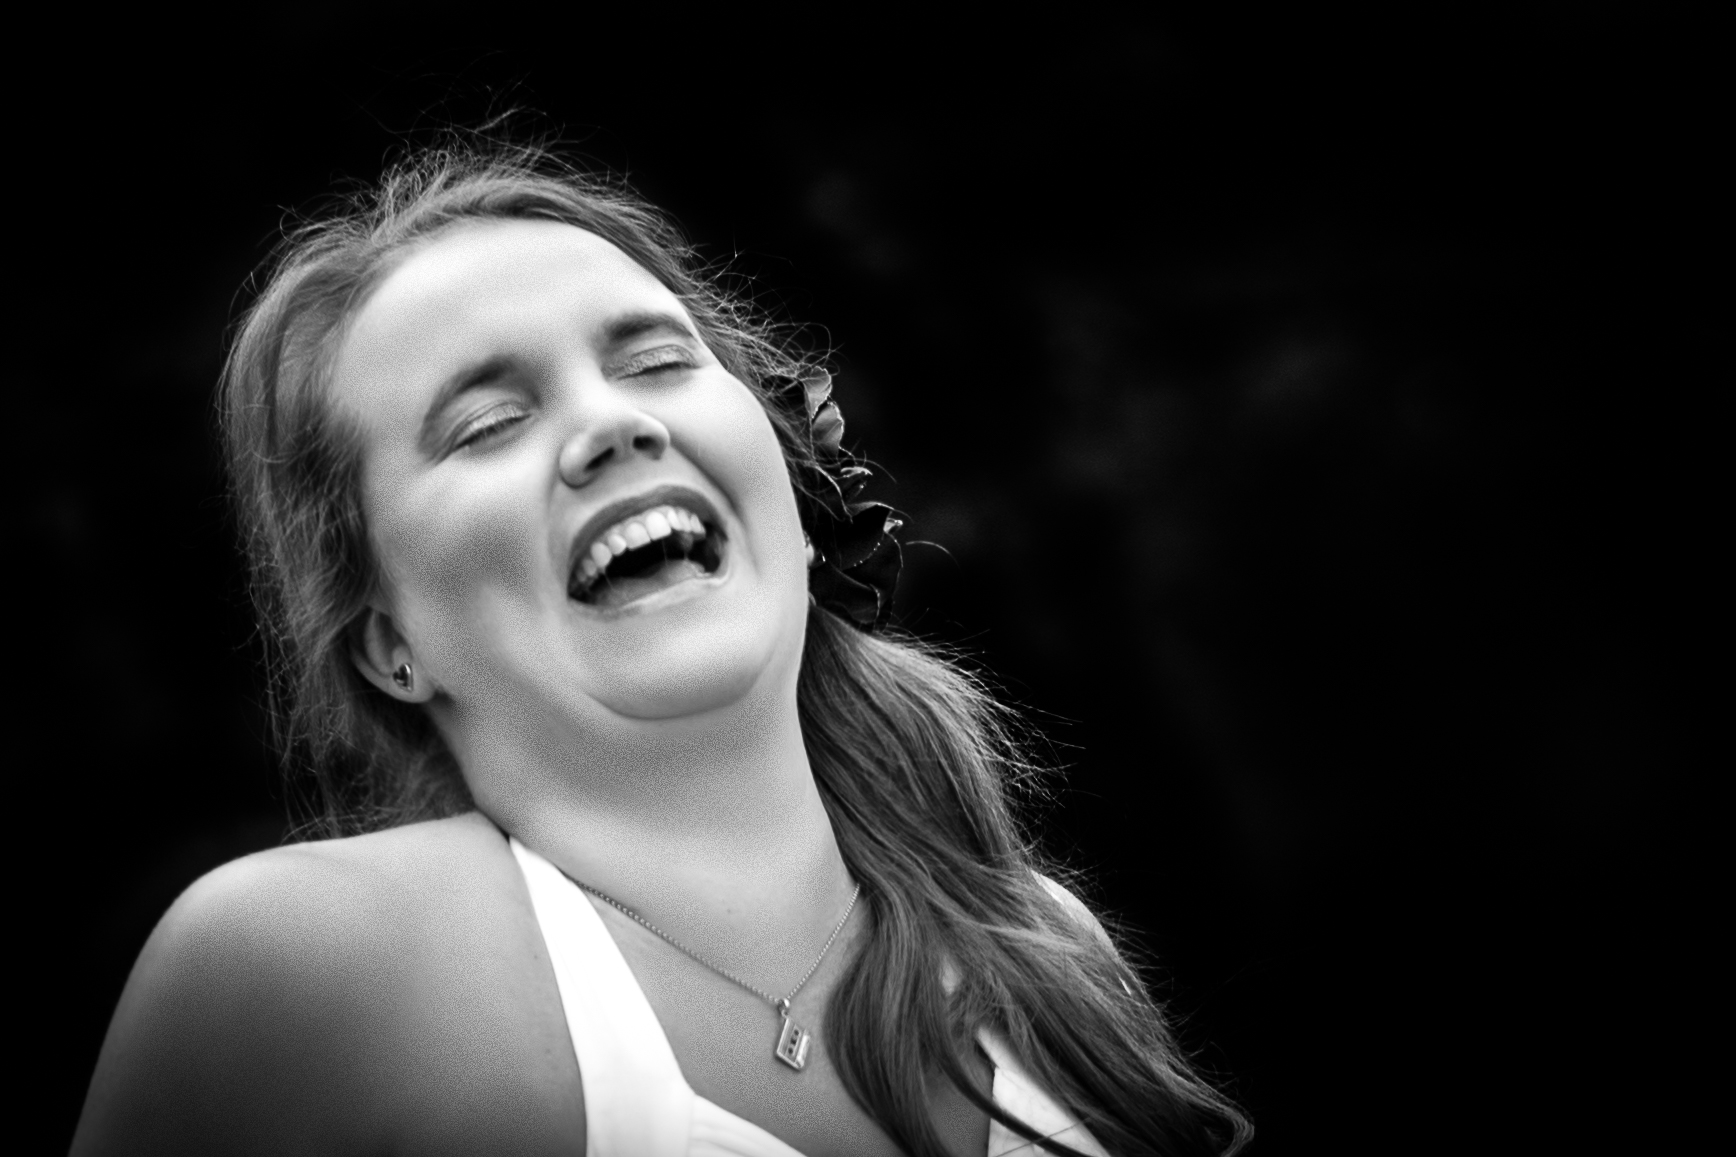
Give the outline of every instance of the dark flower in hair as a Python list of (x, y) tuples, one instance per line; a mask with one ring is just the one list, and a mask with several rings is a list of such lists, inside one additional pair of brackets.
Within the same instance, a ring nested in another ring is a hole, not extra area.
[(805, 431), (808, 453), (799, 457), (797, 494), (801, 520), (816, 553), (808, 582), (813, 599), (865, 631), (872, 632), (885, 626), (891, 614), (892, 598), (902, 561), (901, 547), (894, 535), (902, 523), (889, 505), (860, 498), (872, 474), (859, 458), (843, 447), (844, 418), (833, 399), (830, 373), (815, 368), (798, 377), (776, 376), (765, 383), (774, 399), (800, 420), (797, 427)]

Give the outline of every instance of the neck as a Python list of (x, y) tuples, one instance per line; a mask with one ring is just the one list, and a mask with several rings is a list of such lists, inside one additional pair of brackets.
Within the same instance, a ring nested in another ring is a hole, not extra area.
[(853, 888), (807, 761), (791, 685), (784, 693), (759, 694), (697, 717), (650, 722), (614, 719), (609, 727), (530, 726), (522, 717), (469, 727), (447, 727), (480, 809), (500, 826), (580, 882), (601, 891), (716, 962), (774, 982), (806, 951), (817, 948), (842, 913)]

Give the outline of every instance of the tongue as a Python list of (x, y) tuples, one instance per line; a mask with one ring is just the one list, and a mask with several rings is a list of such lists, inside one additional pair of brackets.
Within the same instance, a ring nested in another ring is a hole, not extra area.
[(691, 579), (705, 578), (707, 573), (701, 565), (689, 559), (667, 559), (651, 569), (629, 576), (614, 577), (606, 576), (600, 580), (588, 601), (593, 605), (602, 608), (618, 607)]

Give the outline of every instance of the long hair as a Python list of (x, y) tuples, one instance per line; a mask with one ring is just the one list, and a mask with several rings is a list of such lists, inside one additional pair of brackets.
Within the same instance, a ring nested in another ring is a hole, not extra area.
[[(847, 1090), (904, 1150), (918, 1157), (944, 1155), (927, 1110), (930, 1080), (939, 1074), (1017, 1133), (1036, 1135), (994, 1103), (962, 1061), (979, 1026), (997, 1030), (1038, 1080), (1115, 1154), (1233, 1153), (1252, 1133), (1243, 1116), (1191, 1070), (1139, 974), (1082, 906), (1037, 869), (1047, 867), (1018, 825), (1010, 794), (1036, 774), (1019, 739), (1018, 721), (962, 665), (914, 639), (865, 634), (819, 606), (812, 607), (798, 685), (798, 711), (811, 764), (848, 868), (861, 883), (872, 930), (831, 997), (827, 1017), (836, 1065)], [(350, 659), (356, 625), (380, 581), (360, 503), (360, 441), (331, 403), (328, 371), (348, 320), (410, 249), (462, 221), (545, 218), (574, 225), (611, 241), (679, 296), (718, 361), (762, 399), (796, 481), (813, 453), (791, 414), (773, 403), (763, 383), (810, 369), (811, 362), (748, 302), (706, 271), (672, 223), (620, 184), (582, 173), (535, 146), (433, 149), (413, 155), (368, 188), (287, 233), (234, 337), (220, 387), (220, 419), (266, 653), (275, 737), (293, 782), (311, 789), (309, 835), (339, 836), (463, 812), (473, 807), (456, 762), (425, 712), (386, 696), (360, 676)]]

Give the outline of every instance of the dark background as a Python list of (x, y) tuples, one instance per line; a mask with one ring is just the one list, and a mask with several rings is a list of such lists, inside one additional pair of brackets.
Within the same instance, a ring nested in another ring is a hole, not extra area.
[(225, 329), (282, 219), (439, 129), (518, 108), (520, 129), (555, 131), (598, 167), (623, 174), (833, 357), (851, 441), (884, 467), (879, 492), (910, 515), (907, 564), (899, 611), (907, 628), (964, 646), (1045, 729), (1066, 772), (1036, 828), (1047, 847), (1092, 870), (1096, 896), (1155, 961), (1186, 1041), (1255, 1118), (1258, 1153), (1547, 1149), (1610, 1133), (1623, 1116), (1601, 1060), (1617, 1050), (1636, 941), (1610, 932), (1642, 908), (1634, 862), (1665, 798), (1665, 746), (1648, 740), (1650, 672), (1622, 658), (1645, 632), (1623, 611), (1631, 592), (1611, 560), (1653, 541), (1633, 480), (1653, 406), (1632, 404), (1647, 255), (1628, 180), (1663, 149), (1621, 63), (1621, 26), (1514, 20), (1492, 27), (1037, 28), (1015, 36), (838, 28), (800, 43), (635, 29), (511, 48), (171, 50), (72, 57), (35, 95), (43, 186), (13, 223), (43, 262), (28, 276), (32, 388), (12, 391), (29, 463), (26, 513), (25, 734), (36, 737), (37, 922), (47, 932), (29, 984), (55, 1020), (30, 1051), (52, 1149), (64, 1146), (125, 973), (158, 916), (195, 875), (284, 836), (284, 797), (263, 740), (259, 671), (210, 418)]

